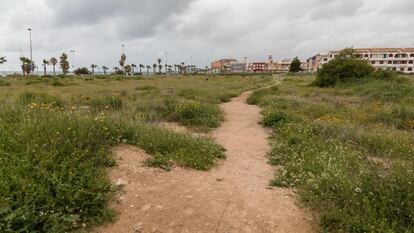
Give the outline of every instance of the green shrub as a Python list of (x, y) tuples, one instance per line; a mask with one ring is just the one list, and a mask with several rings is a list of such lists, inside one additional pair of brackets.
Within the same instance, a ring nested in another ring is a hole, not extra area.
[(335, 86), (339, 82), (344, 82), (348, 80), (364, 78), (367, 77), (373, 73), (375, 69), (365, 60), (360, 60), (356, 58), (352, 49), (345, 49), (332, 60), (322, 66), (322, 67), (317, 73), (317, 78), (312, 84), (319, 87), (331, 87)]
[(44, 93), (24, 92), (23, 93), (19, 95), (18, 100), (19, 103), (23, 105), (27, 105), (35, 103), (35, 104), (42, 105), (42, 104), (49, 105), (60, 108), (64, 107), (64, 102), (60, 99), (56, 97), (48, 95)]
[(217, 106), (208, 104), (204, 104), (200, 102), (196, 101), (184, 101), (176, 105), (174, 112), (179, 122), (183, 123), (184, 125), (195, 126), (205, 126), (209, 127), (214, 128), (218, 127), (223, 119), (222, 114), (220, 110)]
[(287, 122), (291, 117), (288, 116), (285, 112), (275, 111), (270, 111), (272, 112), (265, 113), (262, 122), (262, 124), (267, 127), (274, 127), (278, 125), (279, 124)]
[(54, 80), (51, 85), (57, 87), (61, 87), (65, 86), (63, 83), (58, 80)]

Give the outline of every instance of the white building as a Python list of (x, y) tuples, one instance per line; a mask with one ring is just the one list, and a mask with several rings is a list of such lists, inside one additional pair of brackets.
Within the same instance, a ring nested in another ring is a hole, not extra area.
[[(377, 69), (388, 69), (400, 72), (407, 73), (414, 73), (414, 48), (361, 48), (357, 49), (354, 49), (357, 57), (368, 61)], [(324, 58), (319, 61), (321, 65), (326, 63), (335, 58), (341, 51), (331, 51)], [(320, 65), (317, 65), (319, 69)]]

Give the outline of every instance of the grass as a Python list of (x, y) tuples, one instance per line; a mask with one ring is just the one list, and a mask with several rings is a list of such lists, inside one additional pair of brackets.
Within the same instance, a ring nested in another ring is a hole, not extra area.
[(272, 165), (281, 166), (272, 183), (277, 186), (296, 187), (299, 200), (307, 206), (320, 213), (319, 222), (326, 232), (414, 232), (414, 177), (413, 173), (414, 133), (412, 108), (414, 107), (413, 96), (414, 86), (407, 79), (389, 80), (363, 79), (344, 84), (339, 84), (336, 88), (324, 89), (308, 86), (314, 78), (289, 76), (283, 80), (281, 85), (277, 88), (258, 90), (249, 98), (249, 103), (262, 106), (264, 115), (263, 124), (273, 128), (272, 149), (269, 158)]
[(134, 145), (143, 149), (152, 156), (145, 164), (169, 170), (173, 164), (180, 166), (201, 170), (207, 170), (214, 166), (217, 160), (224, 158), (224, 149), (206, 137), (174, 132), (156, 127), (153, 122), (168, 120), (191, 126), (198, 130), (208, 131), (219, 126), (222, 120), (222, 113), (218, 105), (222, 101), (221, 96), (226, 95), (232, 96), (245, 90), (266, 85), (271, 79), (256, 77), (251, 78), (225, 77), (218, 77), (207, 80), (194, 77), (138, 79), (121, 79), (117, 77), (99, 77), (86, 81), (80, 78), (65, 78), (57, 81), (63, 85), (53, 85), (44, 81), (26, 85), (28, 81), (16, 78), (7, 78), (8, 86), (3, 88), (0, 94), (0, 163), (3, 165), (0, 174), (0, 232), (63, 232), (87, 230), (114, 218), (114, 213), (108, 206), (109, 201), (113, 199), (116, 190), (107, 175), (108, 169), (116, 165), (110, 152), (111, 148), (120, 144)]

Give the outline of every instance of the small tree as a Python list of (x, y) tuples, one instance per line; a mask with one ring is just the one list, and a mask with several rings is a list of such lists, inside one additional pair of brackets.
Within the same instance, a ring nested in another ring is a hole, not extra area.
[(63, 73), (65, 76), (68, 73), (70, 65), (69, 63), (67, 54), (63, 53), (60, 58), (60, 66)]
[(51, 63), (53, 67), (53, 71), (54, 77), (56, 75), (55, 68), (55, 67), (58, 62), (56, 58), (54, 57), (53, 56), (50, 60), (50, 65)]
[(51, 64), (50, 63), (48, 60), (44, 59), (43, 61), (43, 65), (42, 63), (44, 70), (44, 76), (48, 75), (47, 74), (47, 65)]
[(321, 87), (329, 87), (335, 86), (338, 82), (342, 82), (353, 79), (359, 78), (363, 78), (367, 77), (372, 74), (376, 70), (365, 60), (361, 60), (357, 58), (353, 49), (347, 48), (340, 52), (334, 59), (323, 65), (321, 69), (317, 72), (317, 78), (312, 84)]
[(142, 64), (140, 64), (139, 67), (140, 74), (142, 74), (142, 69), (146, 67)]
[(98, 66), (94, 64), (91, 65), (92, 75), (95, 75), (95, 70)]
[(292, 73), (297, 73), (301, 71), (302, 71), (301, 64), (301, 62), (298, 57), (295, 57), (292, 61), (290, 65), (289, 71)]

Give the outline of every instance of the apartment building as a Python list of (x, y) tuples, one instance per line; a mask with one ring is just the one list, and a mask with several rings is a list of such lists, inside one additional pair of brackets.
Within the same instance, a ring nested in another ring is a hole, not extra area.
[[(357, 57), (361, 59), (367, 60), (371, 65), (377, 69), (389, 69), (400, 72), (405, 73), (414, 73), (414, 48), (357, 48), (359, 49), (354, 49)], [(320, 60), (317, 68), (335, 58), (341, 51), (330, 51), (324, 58)]]
[(268, 68), (268, 63), (264, 62), (252, 62), (248, 64), (248, 70), (249, 72), (258, 73), (262, 73), (267, 72)]

